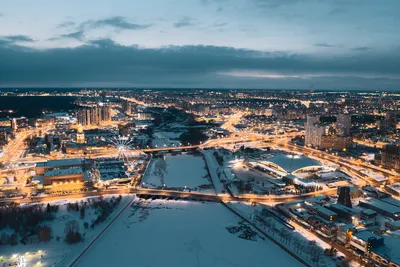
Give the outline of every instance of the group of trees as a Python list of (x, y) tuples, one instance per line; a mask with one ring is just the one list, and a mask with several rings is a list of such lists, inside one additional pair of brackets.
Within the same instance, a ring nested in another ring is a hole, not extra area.
[(2, 233), (0, 237), (0, 245), (17, 245), (20, 239), (23, 244), (31, 236), (38, 236), (39, 240), (45, 242), (49, 241), (51, 237), (52, 229), (46, 225), (46, 221), (50, 221), (54, 219), (54, 215), (52, 213), (57, 211), (58, 207), (49, 205), (45, 208), (41, 205), (34, 205), (24, 206), (13, 205), (0, 208), (0, 230), (9, 227), (14, 230), (13, 234)]
[(108, 200), (108, 201), (100, 197), (97, 201), (93, 202), (92, 207), (97, 208), (98, 210), (98, 215), (96, 219), (92, 221), (90, 227), (93, 228), (98, 224), (104, 222), (108, 217), (114, 209), (120, 202), (122, 198), (120, 194), (117, 198), (113, 197)]
[[(54, 213), (58, 211), (59, 206), (47, 204), (46, 206), (40, 205), (30, 205), (24, 206), (12, 205), (0, 208), (0, 230), (9, 227), (14, 230), (14, 234), (8, 234), (4, 232), (0, 234), (0, 246), (5, 245), (17, 245), (21, 239), (23, 244), (34, 242), (48, 242), (52, 237), (52, 228), (45, 223), (54, 219)], [(93, 220), (91, 226), (92, 228), (99, 223), (105, 221), (110, 214), (121, 201), (122, 195), (105, 200), (101, 197), (92, 199), (86, 202), (67, 203), (67, 210), (71, 212), (79, 212), (80, 219), (84, 220), (87, 207), (94, 209), (96, 214), (98, 214), (97, 218)], [(79, 223), (75, 220), (66, 223), (64, 231), (65, 235), (65, 241), (70, 244), (76, 243), (81, 241), (83, 236), (80, 232)], [(89, 226), (89, 222), (84, 222), (84, 227), (86, 230)], [(61, 239), (57, 235), (57, 240)]]
[(19, 238), (17, 234), (16, 233), (10, 234), (12, 235), (3, 232), (0, 236), (0, 246), (7, 245), (17, 245), (19, 240)]
[(0, 230), (8, 226), (13, 229), (17, 233), (22, 234), (27, 232), (31, 230), (37, 226), (41, 223), (47, 221), (52, 220), (54, 217), (52, 213), (45, 210), (42, 205), (38, 205), (20, 206), (13, 205), (13, 206), (4, 207), (0, 209)]
[(197, 127), (191, 127), (189, 128), (188, 128), (187, 132), (182, 134), (180, 137), (180, 142), (185, 145), (188, 144), (197, 145), (201, 143), (199, 142), (203, 142), (207, 140), (208, 138), (209, 137), (205, 134), (204, 134), (203, 130)]
[(223, 156), (222, 156), (216, 151), (215, 150), (213, 154), (217, 161), (220, 166), (222, 166), (224, 161)]
[(82, 235), (81, 235), (78, 222), (75, 220), (73, 220), (66, 223), (64, 231), (65, 235), (65, 242), (69, 243), (67, 244), (72, 244), (80, 242), (82, 239)]
[(243, 180), (239, 180), (236, 184), (237, 188), (239, 193), (250, 193), (252, 191), (252, 187), (251, 183), (247, 182), (246, 184)]
[(321, 186), (316, 185), (308, 186), (296, 184), (294, 185), (296, 189), (295, 193), (297, 194), (301, 194), (313, 192), (320, 191), (324, 188)]

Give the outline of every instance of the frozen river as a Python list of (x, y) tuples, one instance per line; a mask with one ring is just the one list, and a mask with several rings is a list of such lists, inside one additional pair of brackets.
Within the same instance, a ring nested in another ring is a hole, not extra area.
[[(220, 204), (179, 201), (168, 201), (157, 200), (136, 202), (131, 208), (127, 209), (115, 223), (88, 251), (75, 266), (145, 266), (149, 267), (170, 266), (178, 267), (195, 266), (219, 267), (230, 266), (287, 266), (302, 266), (300, 263), (269, 240), (264, 240), (250, 227), (240, 224), (240, 219), (233, 214)], [(249, 240), (242, 237), (251, 235), (253, 230), (254, 236)]]

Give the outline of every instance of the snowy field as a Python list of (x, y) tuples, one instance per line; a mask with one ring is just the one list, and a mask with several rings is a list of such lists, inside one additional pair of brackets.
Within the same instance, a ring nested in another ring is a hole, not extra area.
[[(195, 266), (214, 267), (237, 266), (283, 266), (287, 267), (303, 265), (268, 239), (261, 238), (253, 228), (240, 224), (241, 220), (220, 204), (180, 201), (171, 201), (155, 200), (153, 201), (138, 201), (123, 213), (117, 220), (77, 263), (76, 266), (88, 267), (95, 266), (145, 266), (149, 267), (168, 266), (180, 267)], [(252, 237), (245, 240), (243, 236)]]
[(153, 158), (142, 180), (144, 182), (143, 187), (152, 188), (156, 188), (175, 189), (180, 190), (185, 189), (207, 193), (213, 193), (214, 191), (204, 160), (203, 155), (183, 154), (176, 155), (168, 154), (164, 157), (153, 157)]
[[(83, 249), (92, 241), (133, 198), (132, 195), (125, 195), (108, 218), (103, 222), (97, 225), (93, 228), (84, 229), (83, 222), (90, 222), (98, 216), (96, 212), (90, 208), (86, 208), (85, 219), (80, 219), (80, 213), (77, 211), (67, 211), (67, 203), (78, 203), (89, 200), (88, 198), (78, 199), (68, 199), (60, 201), (49, 202), (51, 206), (59, 205), (59, 210), (55, 213), (55, 219), (52, 221), (47, 221), (44, 223), (52, 228), (52, 237), (50, 241), (46, 243), (42, 242), (24, 245), (20, 243), (14, 246), (6, 245), (0, 247), (0, 266), (16, 263), (22, 256), (27, 264), (22, 266), (68, 266)], [(66, 222), (73, 220), (78, 222), (81, 234), (84, 235), (84, 240), (76, 244), (67, 244), (64, 240), (65, 235), (64, 231)], [(111, 194), (103, 199), (108, 199), (112, 197)], [(59, 241), (55, 240), (57, 236), (61, 237)], [(7, 229), (10, 234), (12, 229)]]

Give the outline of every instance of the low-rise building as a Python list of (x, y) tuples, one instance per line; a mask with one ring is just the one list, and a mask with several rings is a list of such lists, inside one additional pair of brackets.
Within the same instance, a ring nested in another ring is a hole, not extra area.
[(400, 255), (399, 251), (400, 243), (400, 239), (397, 237), (390, 236), (384, 235), (385, 241), (383, 245), (376, 247), (372, 247), (370, 255), (369, 254), (370, 258), (377, 262), (379, 266), (396, 267), (400, 267)]
[(387, 184), (385, 187), (386, 191), (394, 195), (399, 196), (400, 196), (400, 183), (395, 183), (391, 184)]
[(349, 222), (353, 222), (355, 218), (360, 218), (360, 212), (352, 208), (341, 205), (342, 204), (335, 204), (327, 205), (326, 208), (333, 211), (338, 214), (338, 217), (342, 218)]
[(380, 200), (371, 198), (367, 198), (359, 201), (359, 206), (374, 210), (378, 213), (391, 218), (395, 220), (400, 220), (400, 207), (396, 206)]
[(45, 186), (62, 183), (66, 183), (83, 182), (84, 180), (84, 173), (82, 168), (67, 168), (65, 169), (60, 169), (46, 170), (45, 175), (44, 173), (43, 185)]
[(396, 221), (389, 221), (385, 222), (385, 226), (387, 230), (394, 231), (400, 230), (400, 220)]
[(360, 251), (366, 254), (370, 253), (373, 248), (377, 248), (383, 245), (384, 243), (384, 238), (373, 233), (369, 231), (361, 231), (353, 234), (352, 235), (350, 240), (349, 245), (355, 249)]
[(331, 221), (333, 221), (337, 219), (337, 213), (322, 206), (318, 205), (311, 205), (313, 206), (309, 206), (309, 210), (314, 213), (326, 220)]
[(77, 158), (72, 159), (52, 160), (45, 162), (41, 162), (37, 163), (36, 168), (36, 175), (43, 177), (43, 185), (46, 186), (52, 185), (53, 183), (76, 182), (84, 182), (84, 173), (86, 169), (89, 169), (91, 164), (83, 159)]

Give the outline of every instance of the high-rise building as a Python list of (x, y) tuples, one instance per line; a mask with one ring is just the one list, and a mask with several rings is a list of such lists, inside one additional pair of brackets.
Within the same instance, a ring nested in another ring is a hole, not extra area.
[(398, 171), (400, 170), (400, 146), (392, 145), (387, 145), (382, 149), (381, 160), (381, 164), (384, 168), (393, 169), (394, 169)]
[(122, 108), (126, 114), (130, 115), (132, 113), (133, 103), (127, 100), (122, 100)]
[(337, 115), (337, 120), (335, 126), (321, 123), (320, 122), (321, 115), (317, 114), (312, 114), (307, 116), (307, 122), (305, 128), (305, 145), (313, 146), (320, 148), (342, 150), (350, 145), (351, 139), (349, 138), (350, 134), (351, 122), (349, 114), (341, 114)]
[(390, 111), (385, 114), (385, 116), (384, 123), (386, 127), (395, 128), (396, 128), (397, 120), (397, 114), (394, 112), (390, 112)]
[(351, 122), (351, 118), (349, 114), (339, 114), (337, 115), (336, 116), (336, 125), (337, 135), (348, 136), (350, 135)]
[(101, 120), (100, 119), (100, 110), (96, 107), (94, 107), (90, 109), (91, 124), (94, 125), (99, 125)]
[(338, 191), (339, 195), (338, 198), (337, 203), (350, 208), (352, 207), (350, 192), (350, 187), (348, 186), (342, 186), (344, 187), (340, 187)]
[(101, 105), (98, 107), (100, 111), (100, 121), (111, 121), (111, 107), (108, 105)]
[(106, 121), (110, 121), (111, 119), (111, 107), (108, 105), (104, 105), (100, 104), (100, 105), (94, 107), (86, 108), (79, 109), (76, 114), (77, 118), (77, 123), (84, 126), (91, 125), (99, 125), (101, 122)]
[(92, 123), (91, 109), (89, 108), (81, 108), (83, 109), (79, 109), (76, 114), (77, 118), (77, 123), (84, 126), (89, 125), (93, 124)]
[(320, 115), (318, 114), (309, 114), (311, 115), (307, 115), (307, 121), (305, 127), (305, 145), (318, 146), (320, 145), (321, 141), (321, 137), (324, 133), (326, 129), (325, 130), (325, 126), (321, 125), (320, 122)]

